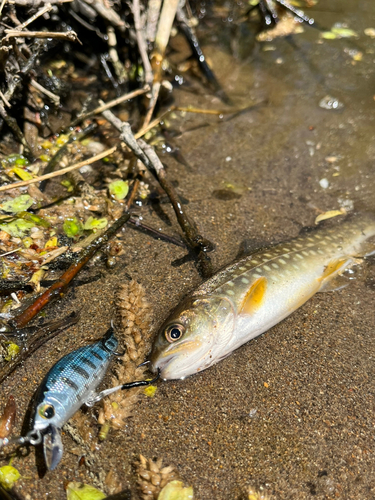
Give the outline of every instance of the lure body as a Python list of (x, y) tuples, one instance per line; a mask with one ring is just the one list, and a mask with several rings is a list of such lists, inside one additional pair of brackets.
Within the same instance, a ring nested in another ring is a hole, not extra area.
[(375, 233), (375, 217), (365, 214), (352, 217), (333, 228), (323, 227), (256, 253), (228, 266), (204, 283), (175, 310), (163, 325), (155, 341), (151, 355), (151, 364), (154, 370), (159, 369), (163, 379), (183, 378), (212, 366), (251, 339), (263, 333), (296, 310), (317, 292), (341, 287), (334, 282), (343, 271), (352, 265), (357, 257), (363, 257), (373, 252), (375, 247), (369, 240)]
[(96, 389), (103, 379), (113, 355), (117, 348), (118, 342), (111, 327), (104, 337), (95, 343), (78, 349), (66, 355), (55, 364), (47, 374), (37, 392), (34, 400), (35, 410), (32, 427), (33, 431), (42, 435), (46, 462), (49, 469), (54, 469), (60, 461), (63, 451), (60, 434), (61, 428), (78, 410), (83, 404), (87, 404), (94, 400), (96, 395)]

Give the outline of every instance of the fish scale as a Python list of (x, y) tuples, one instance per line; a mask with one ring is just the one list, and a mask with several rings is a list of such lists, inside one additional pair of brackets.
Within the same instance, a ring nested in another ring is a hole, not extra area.
[(151, 362), (154, 370), (160, 369), (162, 378), (182, 378), (205, 369), (219, 361), (246, 342), (263, 333), (293, 312), (317, 292), (337, 288), (335, 281), (342, 272), (356, 262), (356, 257), (363, 257), (374, 252), (375, 245), (369, 241), (375, 234), (375, 217), (367, 213), (351, 217), (335, 227), (322, 227), (271, 247), (263, 249), (230, 265), (205, 282), (179, 305), (162, 327), (153, 347)]

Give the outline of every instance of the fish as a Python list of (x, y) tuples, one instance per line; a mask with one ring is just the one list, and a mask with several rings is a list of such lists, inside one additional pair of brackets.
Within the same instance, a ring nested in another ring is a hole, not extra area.
[(162, 325), (154, 341), (149, 359), (151, 370), (158, 370), (162, 379), (183, 379), (208, 368), (225, 358), (242, 345), (265, 332), (288, 316), (301, 306), (317, 292), (334, 290), (342, 287), (342, 273), (363, 258), (375, 253), (375, 242), (371, 240), (375, 234), (375, 217), (371, 214), (356, 214), (347, 218), (335, 227), (324, 226), (304, 233), (295, 238), (255, 252), (226, 267), (205, 282), (183, 300)]
[(31, 429), (25, 436), (12, 439), (0, 439), (0, 448), (12, 444), (30, 444), (36, 446), (42, 443), (46, 465), (49, 470), (54, 470), (60, 462), (63, 455), (63, 446), (61, 438), (61, 430), (63, 426), (78, 410), (82, 405), (91, 406), (106, 396), (116, 391), (152, 384), (158, 377), (148, 381), (136, 381), (116, 386), (97, 393), (96, 389), (102, 381), (114, 355), (119, 355), (116, 351), (118, 342), (112, 325), (103, 337), (96, 342), (73, 351), (60, 359), (49, 371), (45, 376), (36, 393), (33, 402), (32, 419), (30, 425)]

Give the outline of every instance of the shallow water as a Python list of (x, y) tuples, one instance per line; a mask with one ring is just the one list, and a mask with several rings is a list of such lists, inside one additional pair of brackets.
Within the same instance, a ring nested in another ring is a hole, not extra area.
[[(90, 483), (113, 468), (124, 486), (136, 487), (132, 464), (137, 455), (156, 456), (176, 465), (183, 479), (194, 487), (197, 500), (237, 500), (246, 485), (263, 488), (278, 499), (375, 498), (374, 441), (374, 384), (375, 332), (373, 267), (367, 266), (368, 279), (357, 279), (342, 291), (316, 295), (293, 315), (216, 366), (187, 380), (161, 383), (154, 399), (141, 400), (124, 430), (112, 434), (96, 451), (96, 460), (90, 470), (78, 466), (78, 457), (69, 451), (77, 447), (69, 435), (63, 437), (65, 453), (60, 467), (40, 480), (36, 470), (34, 452), (13, 462), (24, 477), (20, 491), (34, 499), (51, 498), (58, 500), (65, 498), (64, 481), (79, 480)], [(202, 25), (204, 48), (222, 84), (237, 106), (258, 105), (253, 110), (231, 117), (190, 115), (172, 124), (181, 133), (175, 140), (193, 171), (168, 158), (168, 177), (179, 180), (179, 192), (189, 200), (188, 211), (198, 221), (202, 233), (217, 245), (211, 255), (216, 269), (234, 259), (244, 240), (249, 247), (291, 238), (304, 226), (311, 226), (319, 212), (353, 205), (358, 210), (374, 210), (375, 172), (374, 168), (375, 40), (365, 35), (363, 29), (375, 26), (375, 3), (363, 0), (327, 0), (314, 7), (314, 17), (328, 29), (335, 22), (345, 23), (359, 34), (359, 39), (320, 40), (318, 31), (311, 29), (293, 37), (295, 48), (285, 38), (257, 45), (249, 26), (208, 19)], [(99, 282), (82, 286), (52, 309), (58, 317), (78, 304), (82, 307), (82, 321), (67, 333), (62, 334), (39, 351), (37, 366), (34, 356), (3, 385), (2, 402), (10, 392), (15, 395), (21, 417), (48, 367), (64, 354), (105, 332), (115, 312), (114, 294), (118, 285), (132, 277), (144, 284), (154, 311), (155, 328), (184, 295), (202, 282), (192, 262), (174, 268), (170, 263), (184, 256), (185, 251), (128, 229), (122, 234), (127, 249), (114, 273), (107, 272)], [(167, 227), (148, 206), (139, 210), (147, 223), (170, 233), (179, 231), (170, 207), (163, 205), (174, 225)], [(223, 104), (200, 87), (200, 95), (193, 98), (196, 107), (223, 108)], [(323, 110), (318, 103), (329, 94), (345, 105), (339, 110)], [(191, 105), (193, 97), (183, 86), (176, 92), (178, 104)], [(364, 57), (356, 63), (347, 51), (360, 50)], [(231, 196), (231, 186), (235, 186), (236, 197)]]

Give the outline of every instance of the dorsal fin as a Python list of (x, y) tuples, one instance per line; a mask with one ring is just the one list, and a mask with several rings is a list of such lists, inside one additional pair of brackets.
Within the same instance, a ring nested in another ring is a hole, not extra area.
[(248, 315), (252, 314), (260, 307), (266, 292), (267, 286), (267, 280), (265, 277), (261, 277), (256, 279), (249, 289), (245, 296), (239, 309), (239, 314), (243, 314)]

